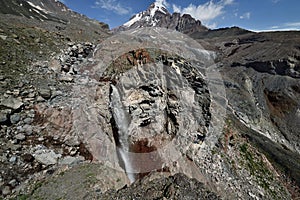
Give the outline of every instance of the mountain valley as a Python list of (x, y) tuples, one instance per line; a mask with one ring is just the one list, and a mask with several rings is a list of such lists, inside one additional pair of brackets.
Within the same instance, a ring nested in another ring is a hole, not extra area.
[(187, 14), (171, 13), (162, 5), (153, 2), (146, 10), (135, 15), (124, 25), (110, 30), (107, 24), (93, 20), (69, 9), (61, 2), (54, 0), (0, 0), (0, 93), (0, 190), (2, 199), (299, 199), (300, 195), (300, 43), (300, 31), (262, 32), (258, 33), (235, 27), (211, 30)]

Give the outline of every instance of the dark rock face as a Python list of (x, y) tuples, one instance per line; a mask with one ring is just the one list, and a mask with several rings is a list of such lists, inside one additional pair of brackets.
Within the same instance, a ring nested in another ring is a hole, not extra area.
[(153, 2), (147, 10), (139, 13), (132, 17), (128, 22), (121, 26), (112, 30), (115, 32), (122, 31), (131, 29), (145, 27), (160, 27), (175, 30), (187, 34), (191, 34), (195, 32), (204, 32), (208, 30), (205, 26), (202, 25), (200, 21), (195, 19), (187, 14), (181, 15), (180, 13), (176, 13), (170, 14), (164, 6)]
[(192, 200), (197, 199), (210, 200), (214, 200), (221, 199), (217, 195), (206, 188), (203, 183), (200, 182), (195, 179), (189, 179), (186, 175), (182, 174), (175, 174), (177, 175), (166, 177), (155, 177), (155, 175), (149, 176), (141, 180), (136, 182), (130, 186), (124, 188), (117, 191), (109, 191), (100, 196), (101, 199), (162, 199), (181, 199)]

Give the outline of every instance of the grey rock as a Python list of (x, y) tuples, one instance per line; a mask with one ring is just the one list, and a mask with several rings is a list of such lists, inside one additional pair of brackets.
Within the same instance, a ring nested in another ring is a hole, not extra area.
[(42, 96), (38, 96), (36, 99), (37, 102), (44, 102), (45, 100)]
[(21, 117), (19, 113), (16, 113), (10, 116), (10, 120), (12, 124), (16, 124), (20, 121)]
[(10, 97), (3, 99), (0, 100), (0, 106), (8, 108), (13, 110), (14, 111), (18, 110), (19, 109), (24, 105), (22, 101), (16, 98)]
[(77, 164), (85, 159), (82, 157), (77, 157), (67, 156), (65, 157), (59, 161), (59, 164), (62, 165), (72, 165)]
[(10, 194), (11, 194), (11, 190), (9, 186), (5, 186), (2, 190), (2, 195), (6, 196)]
[(13, 180), (9, 181), (9, 185), (11, 185), (13, 187), (17, 186), (17, 184), (18, 184), (16, 179), (11, 179)]
[(33, 121), (33, 119), (31, 118), (25, 118), (24, 121), (25, 124), (31, 124)]
[(14, 34), (12, 34), (12, 36), (14, 39), (18, 39), (20, 37), (18, 35)]
[(44, 98), (45, 99), (50, 99), (51, 97), (51, 90), (48, 88), (43, 88), (39, 89), (39, 92), (40, 96)]
[(17, 157), (16, 156), (12, 156), (9, 160), (10, 163), (15, 163), (17, 161)]
[(9, 117), (7, 112), (1, 111), (0, 112), (0, 124), (7, 123), (9, 121)]
[(42, 150), (38, 150), (33, 154), (35, 155), (33, 155), (36, 160), (41, 163), (48, 166), (49, 165), (53, 165), (57, 163), (59, 158), (61, 157), (61, 154), (57, 154), (52, 150), (44, 149), (40, 149)]
[(24, 134), (20, 133), (16, 135), (15, 138), (16, 139), (19, 141), (23, 141), (27, 138), (26, 137)]
[(74, 78), (73, 79), (72, 75), (67, 74), (65, 75), (61, 75), (59, 79), (59, 81), (64, 82), (73, 82)]
[(28, 94), (28, 98), (34, 98), (36, 96), (35, 92), (31, 92)]
[(0, 35), (0, 37), (2, 40), (6, 40), (7, 38), (7, 36), (5, 35)]

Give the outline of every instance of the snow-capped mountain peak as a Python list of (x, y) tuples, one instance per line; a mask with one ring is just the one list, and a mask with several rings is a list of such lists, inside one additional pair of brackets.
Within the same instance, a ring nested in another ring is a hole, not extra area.
[(156, 15), (158, 14), (163, 15), (170, 15), (170, 14), (166, 8), (166, 7), (163, 2), (164, 1), (156, 1), (150, 5), (146, 11), (143, 11), (135, 15), (127, 22), (122, 26), (126, 27), (130, 27), (139, 21), (143, 21), (147, 22), (147, 26), (156, 26), (159, 20), (158, 20)]
[(157, 0), (149, 6), (147, 10), (141, 12), (135, 15), (127, 22), (121, 26), (112, 30), (115, 32), (122, 31), (130, 29), (146, 27), (162, 27), (176, 30), (181, 32), (190, 34), (191, 33), (199, 31), (204, 31), (209, 30), (202, 25), (200, 21), (193, 18), (189, 15), (185, 14), (181, 15), (180, 13), (175, 13), (171, 14), (167, 9), (167, 6), (165, 0)]
[(157, 1), (153, 3), (152, 3), (148, 9), (149, 11), (150, 9), (150, 14), (153, 18), (156, 12), (161, 12), (165, 14), (169, 13), (168, 12), (168, 10), (167, 10), (165, 5), (164, 5), (163, 1)]

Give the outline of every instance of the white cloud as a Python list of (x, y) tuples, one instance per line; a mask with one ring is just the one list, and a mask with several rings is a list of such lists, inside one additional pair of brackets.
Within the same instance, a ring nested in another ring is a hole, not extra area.
[(300, 27), (300, 22), (287, 22), (289, 23), (285, 23), (284, 26), (293, 28), (294, 27), (299, 29)]
[(101, 8), (112, 11), (119, 15), (123, 15), (130, 14), (131, 10), (131, 8), (123, 6), (121, 3), (115, 0), (96, 0), (94, 6), (92, 7), (97, 8)]
[(244, 14), (240, 16), (240, 19), (250, 19), (251, 15), (251, 13), (249, 12), (248, 12), (244, 13)]
[(272, 0), (272, 3), (276, 4), (277, 3), (281, 1), (279, 0)]
[(272, 26), (267, 29), (261, 30), (253, 30), (256, 32), (261, 32), (278, 31), (285, 31), (300, 30), (300, 22), (288, 22), (286, 23), (285, 23), (277, 25)]
[(176, 6), (178, 5), (173, 4), (172, 6), (173, 8), (173, 12), (180, 13), (181, 11), (181, 7)]
[(156, 0), (156, 3), (160, 4), (168, 8), (170, 5), (166, 0)]
[(211, 0), (203, 4), (197, 6), (193, 4), (191, 4), (187, 7), (185, 8), (181, 8), (181, 7), (174, 4), (173, 5), (173, 11), (176, 12), (184, 14), (189, 14), (196, 19), (199, 20), (205, 25), (209, 27), (213, 27), (215, 28), (217, 26), (215, 22), (211, 22), (213, 20), (225, 13), (224, 8), (228, 5), (234, 4), (234, 0), (220, 0), (219, 2), (215, 3)]

